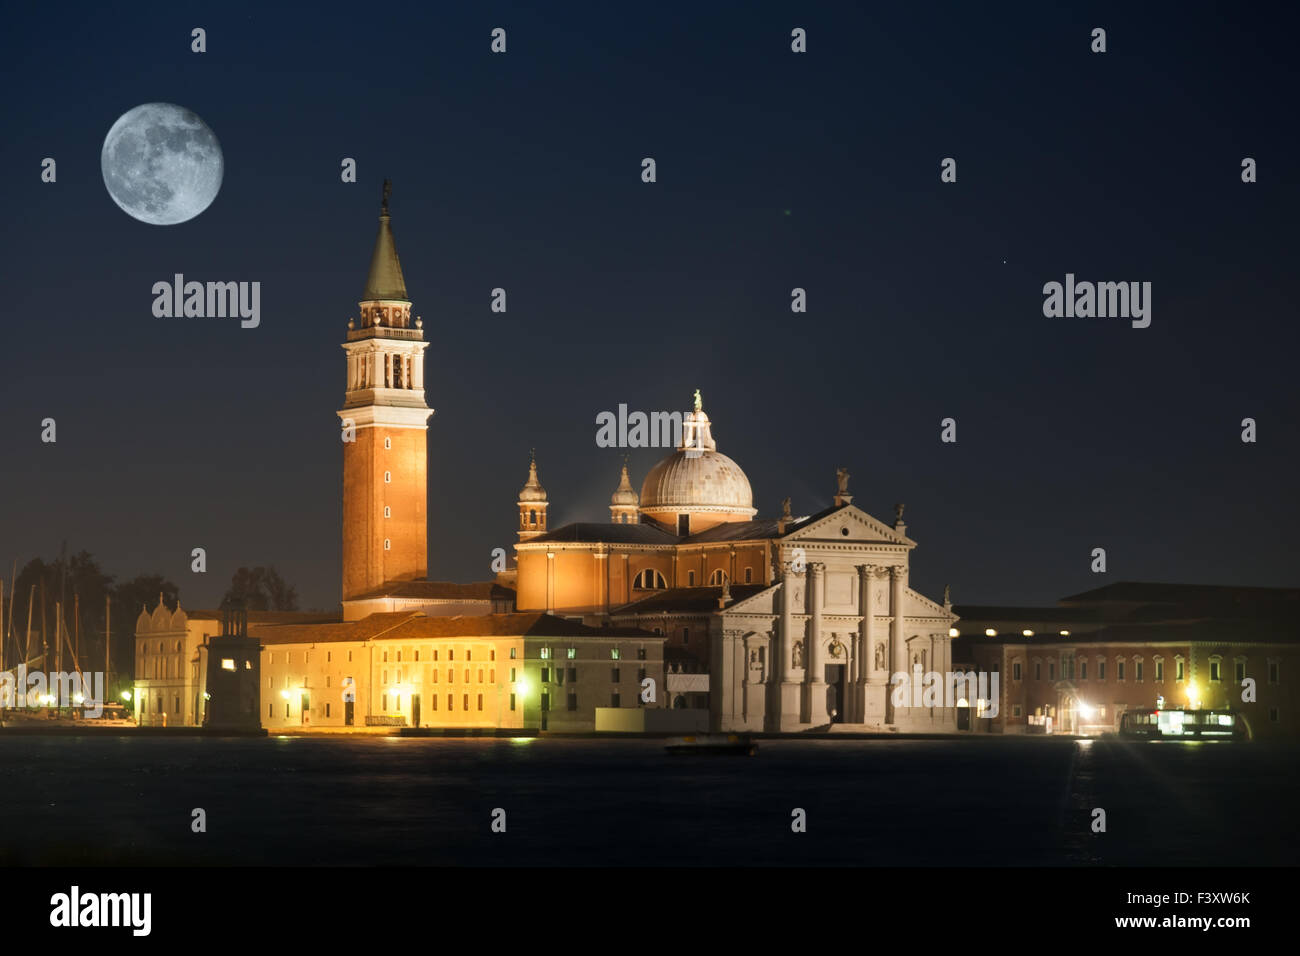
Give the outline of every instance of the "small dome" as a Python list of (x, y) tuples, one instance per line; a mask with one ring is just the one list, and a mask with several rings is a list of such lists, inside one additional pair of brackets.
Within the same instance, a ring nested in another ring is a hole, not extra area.
[(538, 478), (535, 457), (530, 462), (529, 476), (528, 480), (521, 490), (518, 499), (520, 503), (529, 502), (547, 502), (547, 495)]
[(622, 468), (620, 483), (611, 497), (611, 506), (631, 506), (635, 507), (638, 503), (638, 496), (636, 491), (632, 488), (626, 464)]

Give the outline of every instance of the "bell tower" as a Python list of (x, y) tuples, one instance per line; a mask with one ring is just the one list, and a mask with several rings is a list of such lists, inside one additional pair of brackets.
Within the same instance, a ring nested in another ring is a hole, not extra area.
[(547, 532), (547, 518), (548, 498), (545, 490), (539, 481), (534, 451), (530, 457), (529, 476), (518, 497), (519, 521), (518, 537), (521, 542), (530, 540)]
[(424, 337), (421, 318), (414, 321), (390, 224), (389, 202), (391, 183), (385, 179), (379, 225), (358, 319), (349, 319), (345, 344), (347, 379), (344, 406), (338, 413), (343, 423), (343, 506), (342, 597), (345, 601), (392, 582), (422, 579), (427, 575), (427, 421), (432, 412), (426, 404), (424, 388)]

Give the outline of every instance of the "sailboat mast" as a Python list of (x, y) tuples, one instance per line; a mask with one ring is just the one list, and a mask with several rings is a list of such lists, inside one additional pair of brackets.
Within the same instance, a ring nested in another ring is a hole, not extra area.
[(31, 635), (33, 606), (35, 603), (36, 584), (32, 584), (30, 592), (27, 613), (26, 636), (26, 645), (24, 655), (24, 663), (30, 662), (31, 658)]

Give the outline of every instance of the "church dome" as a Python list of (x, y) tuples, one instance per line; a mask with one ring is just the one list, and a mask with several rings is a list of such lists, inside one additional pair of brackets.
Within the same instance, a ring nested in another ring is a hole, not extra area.
[(751, 486), (742, 469), (729, 457), (716, 451), (707, 450), (701, 451), (678, 450), (654, 466), (647, 475), (641, 493), (641, 510), (648, 513), (659, 511), (667, 513), (713, 512), (733, 514), (747, 518), (754, 514)]
[[(702, 404), (697, 390), (695, 411), (684, 415), (681, 444), (675, 452), (655, 465), (648, 473), (642, 487), (640, 509), (643, 514), (666, 525), (677, 521), (678, 527), (695, 531), (716, 523), (750, 520), (756, 512), (752, 504), (752, 490), (745, 473), (732, 459), (716, 450), (709, 419), (702, 409)], [(695, 516), (683, 524), (682, 515)]]

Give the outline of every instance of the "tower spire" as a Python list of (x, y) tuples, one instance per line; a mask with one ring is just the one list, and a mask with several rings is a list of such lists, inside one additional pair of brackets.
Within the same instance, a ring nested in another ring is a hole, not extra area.
[(389, 198), (392, 190), (391, 180), (385, 178), (378, 233), (372, 255), (371, 263), (363, 299), (367, 301), (389, 300), (409, 302), (403, 275), (390, 224)]
[(630, 480), (627, 463), (627, 458), (625, 454), (619, 484), (611, 497), (610, 509), (612, 522), (634, 524), (639, 522), (639, 514), (638, 510), (639, 496), (632, 486)]

